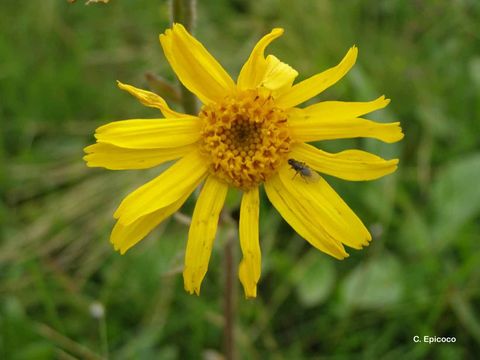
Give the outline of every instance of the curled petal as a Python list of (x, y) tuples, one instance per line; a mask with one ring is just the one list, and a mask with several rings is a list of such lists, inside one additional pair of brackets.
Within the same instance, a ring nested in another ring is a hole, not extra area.
[(291, 85), (298, 73), (288, 65), (282, 62), (272, 55), (265, 57), (264, 53), (267, 46), (274, 40), (282, 35), (284, 30), (280, 28), (274, 28), (271, 32), (260, 39), (253, 49), (249, 58), (242, 68), (238, 78), (237, 85), (240, 90), (252, 89), (263, 86), (271, 90), (276, 90), (282, 88), (287, 85)]
[(260, 85), (268, 89), (273, 91), (274, 97), (278, 97), (279, 95), (290, 89), (294, 80), (298, 75), (297, 71), (287, 64), (280, 61), (279, 59), (272, 55), (268, 55), (266, 59), (266, 63), (267, 65), (264, 77)]
[(119, 88), (128, 92), (133, 96), (137, 98), (143, 105), (159, 109), (166, 118), (171, 118), (188, 117), (189, 115), (177, 112), (171, 109), (163, 98), (156, 94), (152, 92), (137, 88), (128, 84), (124, 84), (117, 80), (117, 84)]

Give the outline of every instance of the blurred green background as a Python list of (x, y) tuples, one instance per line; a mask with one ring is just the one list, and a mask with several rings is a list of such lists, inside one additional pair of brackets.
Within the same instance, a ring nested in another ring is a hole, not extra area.
[[(317, 98), (365, 102), (385, 93), (392, 101), (388, 108), (369, 116), (377, 121), (401, 121), (406, 136), (402, 142), (392, 145), (364, 139), (327, 142), (320, 145), (331, 152), (354, 147), (401, 159), (398, 172), (379, 181), (354, 183), (327, 179), (372, 230), (373, 243), (362, 251), (350, 250), (351, 257), (341, 262), (316, 251), (291, 230), (264, 198), (261, 211), (262, 276), (257, 300), (246, 301), (237, 283), (237, 346), (241, 359), (469, 359), (480, 351), (480, 97), (480, 4), (477, 0), (439, 1), (357, 1), (222, 0), (198, 2), (196, 35), (232, 74), (236, 75), (255, 42), (274, 26), (285, 27), (285, 33), (268, 50), (299, 71), (301, 80), (337, 63), (353, 43), (361, 49), (356, 66), (343, 80)], [(158, 45), (158, 36), (169, 24), (168, 2), (160, 0), (111, 0), (108, 5), (89, 5), (57, 0), (15, 1), (3, 0), (0, 13), (0, 359), (218, 359), (222, 351), (223, 233), (219, 234), (200, 298), (184, 293), (181, 273), (188, 228), (174, 218), (165, 223), (123, 257), (113, 251), (108, 239), (113, 224), (112, 213), (125, 194), (156, 175), (159, 170), (117, 172), (85, 167), (82, 148), (92, 142), (95, 127), (113, 120), (160, 116), (116, 88), (115, 79), (148, 89), (144, 74), (151, 73), (176, 81)], [(415, 344), (414, 336), (455, 336), (455, 344)], [(190, 216), (195, 201), (191, 198), (181, 211)]]

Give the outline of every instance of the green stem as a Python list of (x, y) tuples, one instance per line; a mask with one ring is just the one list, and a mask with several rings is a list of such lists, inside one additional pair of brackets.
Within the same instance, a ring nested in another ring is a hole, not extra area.
[[(171, 5), (172, 23), (181, 23), (191, 33), (193, 33), (194, 26), (196, 14), (196, 0), (171, 0)], [(198, 112), (197, 101), (194, 95), (186, 88), (180, 83), (181, 102), (185, 112), (189, 114), (196, 115)]]
[(234, 269), (235, 263), (235, 254), (234, 256), (235, 248), (235, 230), (232, 230), (226, 240), (224, 251), (225, 279), (224, 300), (224, 344), (225, 360), (235, 360), (235, 338), (234, 334), (235, 314), (235, 273)]

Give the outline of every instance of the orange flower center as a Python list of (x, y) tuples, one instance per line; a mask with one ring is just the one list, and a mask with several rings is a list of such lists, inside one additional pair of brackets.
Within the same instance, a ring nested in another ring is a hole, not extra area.
[(233, 186), (246, 190), (257, 186), (268, 179), (286, 159), (292, 141), (287, 125), (287, 116), (283, 110), (275, 106), (274, 100), (265, 89), (243, 91), (231, 96), (226, 97), (222, 102), (205, 105), (201, 110), (199, 116), (203, 121), (201, 146), (203, 153), (211, 160), (210, 172)]

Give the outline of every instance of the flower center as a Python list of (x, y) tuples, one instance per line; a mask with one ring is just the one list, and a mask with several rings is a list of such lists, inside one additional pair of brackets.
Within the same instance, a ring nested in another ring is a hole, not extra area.
[(257, 186), (268, 179), (286, 159), (286, 155), (290, 150), (291, 139), (287, 124), (287, 116), (283, 110), (275, 106), (274, 101), (269, 92), (264, 89), (242, 91), (232, 96), (226, 97), (222, 102), (205, 105), (201, 110), (199, 116), (203, 121), (201, 148), (203, 152), (211, 160), (210, 172), (233, 186), (246, 190)]

